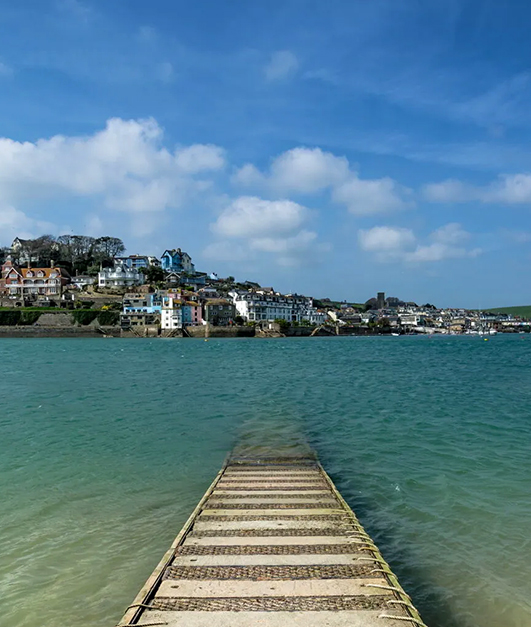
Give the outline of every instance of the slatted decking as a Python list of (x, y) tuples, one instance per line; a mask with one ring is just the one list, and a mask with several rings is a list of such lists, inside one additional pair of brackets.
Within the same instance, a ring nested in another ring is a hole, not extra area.
[(220, 472), (177, 538), (120, 622), (120, 626), (133, 625), (179, 627), (401, 627), (425, 625), (376, 547), (318, 462), (310, 456), (295, 458), (233, 458)]

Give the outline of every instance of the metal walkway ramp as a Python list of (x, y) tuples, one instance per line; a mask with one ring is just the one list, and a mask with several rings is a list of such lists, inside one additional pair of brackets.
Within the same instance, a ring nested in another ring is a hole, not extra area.
[(410, 627), (424, 624), (407, 595), (374, 544), (316, 459), (312, 456), (274, 458), (233, 458), (224, 466), (182, 530), (119, 624), (124, 627), (131, 625), (179, 627)]

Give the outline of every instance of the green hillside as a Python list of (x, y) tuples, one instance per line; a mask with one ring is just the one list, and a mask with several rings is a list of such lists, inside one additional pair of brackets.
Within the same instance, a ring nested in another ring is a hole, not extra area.
[(518, 306), (512, 307), (498, 308), (488, 309), (489, 312), (498, 313), (505, 313), (510, 314), (514, 316), (519, 316), (525, 318), (531, 318), (531, 305), (526, 306)]

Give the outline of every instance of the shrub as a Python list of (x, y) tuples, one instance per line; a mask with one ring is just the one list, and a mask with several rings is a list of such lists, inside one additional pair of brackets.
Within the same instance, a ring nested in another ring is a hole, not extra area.
[(106, 310), (105, 311), (101, 311), (98, 315), (97, 319), (100, 325), (105, 326), (112, 326), (118, 324), (120, 316), (120, 313), (116, 311)]
[(12, 310), (8, 311), (2, 310), (4, 311), (0, 311), (0, 326), (15, 326), (19, 324), (21, 316), (21, 312), (18, 310)]
[(278, 324), (282, 332), (286, 331), (290, 327), (290, 323), (284, 319), (283, 319), (278, 318), (273, 321)]
[(40, 317), (42, 312), (36, 311), (20, 311), (20, 320), (19, 324), (24, 325), (31, 325), (35, 324)]
[(84, 326), (88, 325), (95, 320), (99, 313), (97, 310), (78, 309), (71, 312), (72, 317), (74, 322)]

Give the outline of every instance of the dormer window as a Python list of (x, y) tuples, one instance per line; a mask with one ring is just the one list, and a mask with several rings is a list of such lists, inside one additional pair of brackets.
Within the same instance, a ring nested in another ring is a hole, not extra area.
[(40, 271), (37, 274), (38, 277), (44, 277), (44, 272)]
[(33, 273), (30, 271), (28, 271), (26, 275), (26, 276), (30, 278), (33, 277)]
[(57, 273), (56, 272), (52, 272), (50, 276), (52, 277), (50, 278), (55, 278), (57, 277)]

